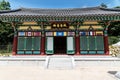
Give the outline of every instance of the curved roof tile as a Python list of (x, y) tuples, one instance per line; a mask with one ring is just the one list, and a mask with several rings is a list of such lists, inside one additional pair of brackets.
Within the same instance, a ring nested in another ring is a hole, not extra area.
[(49, 9), (35, 8), (22, 8), (14, 10), (1, 10), (0, 12), (0, 16), (4, 16), (2, 15), (7, 16), (18, 16), (16, 15), (21, 16), (84, 16), (88, 15), (86, 16), (93, 15), (107, 15), (116, 14), (120, 15), (120, 9), (110, 9), (98, 7), (91, 7), (87, 8), (75, 8), (61, 9)]

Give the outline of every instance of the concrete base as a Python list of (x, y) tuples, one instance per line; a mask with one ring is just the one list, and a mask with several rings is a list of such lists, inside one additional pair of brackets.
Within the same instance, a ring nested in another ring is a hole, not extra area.
[(119, 78), (120, 80), (120, 71), (118, 71), (115, 75), (115, 77)]
[[(61, 60), (63, 63), (67, 63), (68, 62), (64, 62), (62, 59), (66, 59), (70, 58), (72, 65), (73, 63), (74, 68), (78, 68), (82, 66), (95, 66), (93, 65), (100, 66), (120, 66), (120, 58), (113, 57), (109, 56), (68, 56), (64, 55), (66, 56), (62, 55), (63, 56), (59, 55), (56, 55), (52, 56), (21, 56), (5, 57), (0, 57), (0, 65), (14, 65), (12, 66), (16, 65), (20, 65), (23, 66), (21, 65), (31, 66), (29, 65), (33, 66), (31, 65), (45, 67), (47, 66), (48, 68), (49, 60), (48, 58), (47, 60), (48, 57), (51, 58), (51, 61), (55, 61), (58, 60), (59, 62), (61, 61), (57, 59), (61, 59)], [(54, 65), (57, 65), (57, 62), (54, 62)], [(55, 59), (56, 59), (56, 60), (52, 60)]]

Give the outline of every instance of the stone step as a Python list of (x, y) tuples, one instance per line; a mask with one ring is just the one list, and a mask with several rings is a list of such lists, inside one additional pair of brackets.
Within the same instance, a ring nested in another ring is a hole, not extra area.
[(74, 65), (74, 58), (70, 57), (48, 57), (50, 58), (46, 60), (48, 61), (47, 64), (47, 68), (50, 69), (73, 69)]

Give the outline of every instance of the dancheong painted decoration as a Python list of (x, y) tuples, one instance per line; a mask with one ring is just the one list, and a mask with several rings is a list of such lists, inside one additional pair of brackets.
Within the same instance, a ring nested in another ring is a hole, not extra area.
[(4, 10), (0, 11), (0, 21), (10, 23), (14, 29), (14, 34), (13, 51), (13, 55), (55, 55), (53, 54), (66, 55), (109, 55), (108, 41), (108, 37), (107, 33), (108, 27), (112, 21), (120, 21), (120, 9), (110, 9), (98, 7), (91, 7), (89, 8), (79, 8), (59, 9), (44, 9), (36, 8), (38, 9), (32, 8), (22, 8), (14, 10)]

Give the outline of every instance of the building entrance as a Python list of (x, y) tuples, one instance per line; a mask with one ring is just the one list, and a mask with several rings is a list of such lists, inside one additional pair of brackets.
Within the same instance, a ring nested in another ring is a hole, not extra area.
[(54, 37), (54, 53), (57, 54), (66, 54), (67, 46), (66, 40), (67, 42), (66, 37)]

